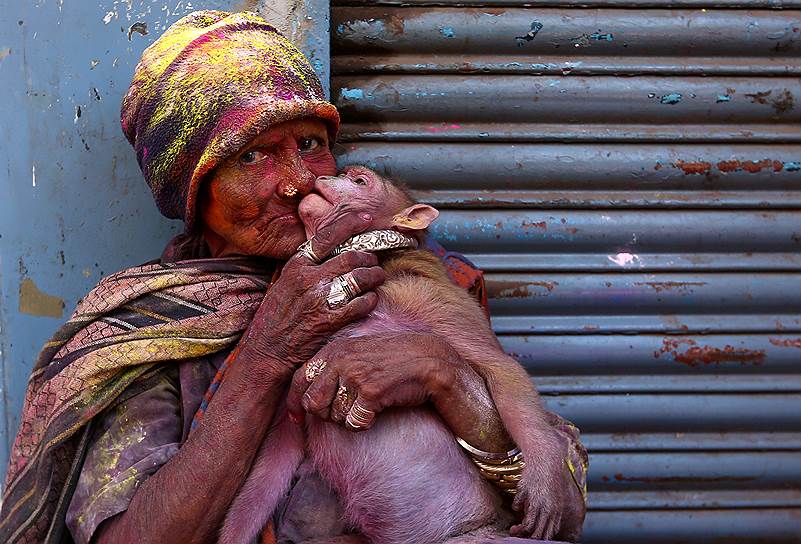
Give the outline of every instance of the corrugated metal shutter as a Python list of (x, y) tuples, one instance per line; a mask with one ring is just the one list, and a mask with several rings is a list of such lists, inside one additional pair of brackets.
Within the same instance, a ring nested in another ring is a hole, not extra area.
[(434, 231), (448, 248), (464, 252), (488, 272), (494, 326), (505, 347), (530, 369), (549, 407), (579, 424), (591, 453), (591, 509), (585, 528), (585, 542), (799, 541), (801, 537), (801, 125), (801, 5), (799, 1), (608, 0), (440, 2), (369, 2), (355, 0), (332, 7), (332, 95), (344, 118), (340, 163), (364, 163), (407, 183), (418, 197), (445, 210)]

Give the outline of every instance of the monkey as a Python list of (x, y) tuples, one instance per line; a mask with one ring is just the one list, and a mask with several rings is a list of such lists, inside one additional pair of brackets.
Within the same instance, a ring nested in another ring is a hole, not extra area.
[[(441, 420), (426, 406), (382, 411), (369, 431), (355, 434), (336, 424), (308, 417), (304, 428), (288, 420), (284, 405), (278, 412), (246, 480), (229, 508), (219, 541), (228, 544), (251, 541), (270, 518), (281, 497), (288, 491), (292, 477), (307, 453), (320, 474), (340, 496), (348, 523), (370, 542), (391, 544), (440, 542), (494, 522), (503, 507), (498, 493), (482, 478)], [(554, 517), (547, 532), (533, 537), (550, 538), (556, 534), (578, 537), (585, 511), (571, 522), (579, 526), (559, 529), (558, 506), (550, 498), (560, 483), (553, 480), (554, 463), (564, 463), (548, 437), (552, 436), (537, 392), (524, 368), (504, 353), (481, 306), (471, 295), (451, 282), (441, 261), (429, 251), (417, 249), (393, 250), (380, 259), (387, 281), (377, 289), (378, 304), (371, 315), (340, 330), (330, 341), (389, 331), (408, 332), (410, 328), (443, 337), (485, 382), (508, 435), (523, 452), (531, 478), (522, 482), (534, 496), (528, 503), (542, 508), (543, 515)], [(391, 228), (421, 239), (439, 212), (429, 205), (416, 203), (400, 188), (366, 167), (350, 166), (337, 176), (317, 178), (315, 192), (303, 199), (298, 210), (309, 236), (347, 211), (370, 212), (375, 229)], [(409, 473), (412, 466), (417, 474), (426, 474), (435, 485)], [(425, 443), (425, 449), (413, 447), (415, 443)], [(393, 456), (374, 455), (392, 451)]]

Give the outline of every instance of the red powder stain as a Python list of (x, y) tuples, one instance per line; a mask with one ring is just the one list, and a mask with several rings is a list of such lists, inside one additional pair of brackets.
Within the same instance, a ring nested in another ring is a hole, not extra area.
[(793, 347), (801, 349), (801, 338), (793, 340), (787, 339), (782, 340), (773, 338), (768, 339), (772, 345), (783, 347)]
[(602, 481), (607, 482), (611, 479), (607, 476), (605, 475), (603, 476), (602, 477)]
[(547, 225), (545, 221), (540, 221), (542, 222), (525, 222), (521, 223), (521, 227), (528, 229), (529, 228), (536, 228), (544, 230), (547, 230)]
[(577, 233), (579, 229), (574, 227), (566, 228), (566, 230), (572, 234), (576, 234)]
[[(654, 353), (655, 358), (659, 358), (664, 352), (672, 355), (675, 361), (694, 368), (703, 365), (727, 363), (734, 363), (760, 365), (764, 363), (765, 355), (765, 350), (751, 350), (743, 348), (736, 348), (728, 344), (723, 349), (710, 346), (698, 346), (694, 340), (688, 339), (679, 339), (665, 338), (663, 342), (663, 347)], [(680, 352), (682, 345), (689, 346), (684, 352)]]
[(708, 174), (712, 168), (712, 164), (708, 162), (701, 161), (693, 162), (678, 161), (671, 165), (676, 168), (681, 168), (686, 175), (693, 174)]
[(461, 128), (461, 125), (455, 124), (449, 124), (451, 125), (435, 126), (430, 126), (427, 130), (432, 133), (436, 133), (445, 132), (449, 130), (457, 129)]

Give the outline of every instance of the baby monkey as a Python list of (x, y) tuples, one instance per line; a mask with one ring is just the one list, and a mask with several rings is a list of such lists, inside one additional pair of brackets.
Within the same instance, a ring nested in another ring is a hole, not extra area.
[[(498, 491), (482, 478), (452, 434), (429, 407), (388, 409), (378, 414), (370, 430), (353, 434), (339, 425), (307, 416), (305, 428), (289, 421), (284, 408), (278, 412), (246, 480), (228, 511), (220, 542), (227, 544), (251, 541), (270, 518), (307, 452), (318, 472), (339, 495), (349, 525), (374, 543), (436, 543), (494, 522), (503, 508)], [(441, 337), (483, 378), (508, 435), (521, 450), (526, 462), (514, 506), (524, 509), (533, 538), (549, 539), (555, 536), (577, 540), (584, 517), (584, 502), (568, 501), (565, 482), (570, 478), (565, 462), (567, 444), (549, 427), (536, 390), (525, 370), (502, 350), (480, 305), (466, 291), (451, 282), (441, 261), (427, 250), (396, 249), (379, 256), (387, 278), (377, 291), (379, 304), (369, 316), (340, 330), (330, 341), (393, 332), (424, 332)], [(425, 230), (439, 213), (433, 207), (417, 203), (392, 183), (365, 167), (347, 167), (339, 176), (317, 178), (316, 193), (306, 197), (299, 208), (308, 236), (352, 210), (372, 214), (374, 229), (393, 229), (423, 241)], [(562, 515), (565, 503), (573, 503), (571, 515)]]

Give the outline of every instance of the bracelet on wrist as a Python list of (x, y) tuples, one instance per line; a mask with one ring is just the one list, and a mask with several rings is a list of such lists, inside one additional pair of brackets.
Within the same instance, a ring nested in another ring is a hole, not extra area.
[(501, 491), (510, 496), (515, 496), (517, 489), (517, 485), (521, 478), (525, 462), (522, 452), (518, 447), (503, 453), (485, 452), (474, 447), (459, 437), (456, 437), (457, 442), (468, 454), (471, 460), (478, 469), (483, 478), (491, 482)]

